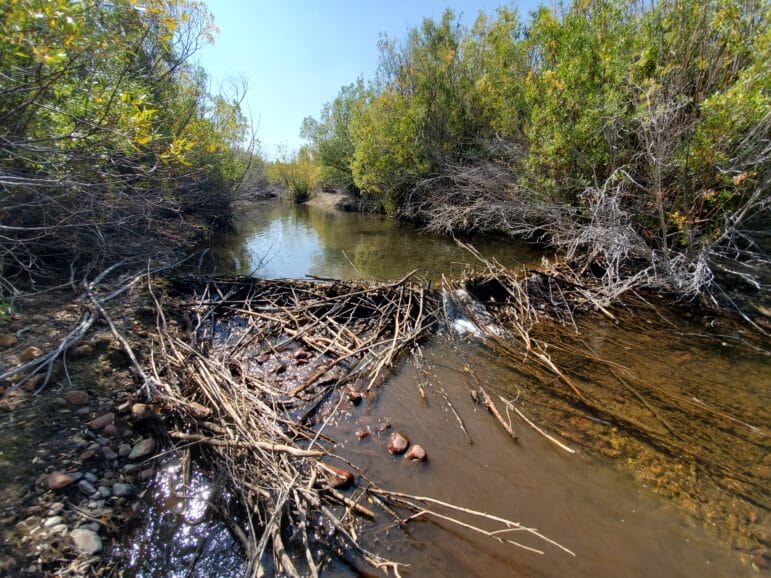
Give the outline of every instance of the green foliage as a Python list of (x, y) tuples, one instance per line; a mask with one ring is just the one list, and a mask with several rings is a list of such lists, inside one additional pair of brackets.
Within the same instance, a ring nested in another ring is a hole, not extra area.
[(290, 157), (268, 164), (265, 170), (269, 181), (287, 191), (291, 200), (296, 203), (306, 203), (320, 188), (321, 168), (311, 149), (307, 147), (303, 147), (296, 153)]
[[(228, 190), (238, 180), (248, 161), (242, 146), (247, 128), (237, 97), (209, 96), (205, 74), (187, 62), (198, 46), (212, 40), (213, 22), (203, 3), (188, 0), (118, 0), (111, 2), (71, 0), (6, 0), (0, 10), (0, 209), (4, 224), (15, 226), (13, 238), (0, 243), (0, 271), (5, 275), (47, 268), (45, 260), (110, 258), (110, 252), (119, 254), (129, 246), (113, 232), (143, 234), (161, 211), (193, 208)], [(63, 226), (47, 228), (43, 236), (36, 227), (54, 223)], [(37, 214), (23, 208), (34, 198)], [(20, 260), (15, 258), (20, 251), (27, 254)], [(20, 178), (25, 179), (23, 187), (16, 185)]]
[(749, 145), (767, 137), (771, 104), (769, 5), (761, 0), (682, 0), (644, 4), (613, 0), (578, 0), (555, 8), (539, 7), (525, 26), (513, 9), (501, 8), (494, 15), (480, 14), (472, 28), (465, 30), (449, 10), (439, 21), (427, 20), (400, 42), (381, 38), (381, 64), (377, 78), (366, 87), (360, 82), (347, 88), (322, 112), (321, 121), (307, 120), (305, 130), (325, 174), (334, 169), (342, 180), (379, 199), (391, 213), (410, 212), (409, 203), (421, 202), (415, 185), (427, 177), (441, 177), (445, 166), (470, 166), (496, 158), (496, 143), (505, 142), (510, 170), (514, 184), (540, 201), (583, 207), (587, 188), (598, 189), (621, 170), (635, 185), (635, 194), (625, 194), (622, 209), (633, 216), (637, 231), (656, 250), (695, 249), (717, 239), (730, 213), (739, 209), (769, 178), (763, 150)]

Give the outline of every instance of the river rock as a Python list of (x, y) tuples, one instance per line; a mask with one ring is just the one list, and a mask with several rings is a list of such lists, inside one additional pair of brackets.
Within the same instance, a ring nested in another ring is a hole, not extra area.
[(131, 460), (136, 460), (144, 457), (152, 453), (155, 449), (156, 444), (154, 438), (145, 438), (136, 443), (133, 447), (128, 457)]
[(70, 485), (75, 481), (72, 476), (60, 471), (54, 471), (48, 476), (47, 481), (47, 485), (49, 489), (56, 490), (64, 488)]
[(131, 408), (131, 414), (133, 419), (138, 420), (142, 420), (148, 418), (150, 414), (150, 412), (147, 405), (142, 403), (134, 403)]
[(100, 537), (93, 530), (82, 528), (73, 530), (70, 535), (76, 547), (80, 553), (88, 555), (96, 554), (102, 550), (102, 542)]
[(370, 436), (370, 432), (366, 429), (360, 429), (355, 432), (356, 437), (359, 439), (364, 439)]
[(394, 454), (401, 454), (405, 452), (409, 446), (410, 442), (409, 438), (405, 435), (399, 432), (393, 432), (389, 439), (388, 445), (388, 449), (389, 453)]
[(345, 489), (351, 486), (354, 480), (354, 474), (347, 470), (324, 464), (323, 466), (330, 484), (334, 488)]
[(118, 458), (118, 454), (108, 446), (104, 446), (102, 449), (102, 453), (103, 457), (107, 460), (114, 460)]
[(117, 428), (114, 423), (109, 423), (102, 429), (102, 433), (106, 434), (107, 435), (113, 435), (117, 433)]
[(93, 352), (93, 346), (87, 343), (86, 343), (70, 348), (68, 352), (69, 357), (76, 359), (85, 357), (91, 355)]
[(15, 334), (4, 334), (0, 336), (0, 348), (10, 347), (16, 344), (18, 340)]
[(38, 347), (34, 346), (30, 346), (23, 351), (19, 356), (19, 360), (22, 362), (26, 362), (39, 357), (43, 355), (44, 351)]
[(129, 455), (130, 454), (132, 449), (130, 445), (125, 443), (120, 445), (118, 449), (118, 455), (121, 457), (125, 457)]
[(46, 519), (43, 525), (47, 528), (54, 526), (63, 522), (63, 518), (62, 517), (57, 515), (58, 516), (53, 516)]
[(65, 392), (62, 397), (66, 400), (66, 402), (72, 405), (83, 405), (87, 403), (89, 399), (88, 395), (85, 391), (81, 390), (70, 390), (72, 391)]
[(93, 419), (87, 424), (92, 430), (97, 431), (102, 429), (106, 426), (113, 423), (115, 419), (115, 414), (111, 412)]
[(32, 392), (38, 389), (38, 388), (43, 382), (44, 378), (44, 374), (37, 374), (27, 379), (22, 385), (22, 389), (28, 392)]
[(424, 449), (420, 445), (416, 444), (411, 446), (409, 450), (405, 455), (405, 458), (413, 462), (423, 462), (427, 460), (427, 455)]
[(63, 523), (60, 523), (50, 528), (50, 532), (53, 534), (64, 534), (67, 532), (68, 528), (67, 524)]
[(117, 497), (125, 497), (130, 495), (133, 491), (133, 485), (126, 483), (119, 483), (121, 482), (113, 484), (112, 489), (112, 494)]
[(106, 486), (99, 486), (98, 490), (101, 496), (101, 497), (106, 498), (110, 497), (112, 493), (110, 488)]
[(153, 476), (155, 469), (151, 467), (141, 470), (138, 475), (138, 476), (141, 481), (145, 481), (149, 479)]
[(96, 489), (92, 484), (92, 483), (85, 479), (79, 481), (77, 485), (81, 492), (88, 496), (94, 496), (92, 495), (99, 492)]

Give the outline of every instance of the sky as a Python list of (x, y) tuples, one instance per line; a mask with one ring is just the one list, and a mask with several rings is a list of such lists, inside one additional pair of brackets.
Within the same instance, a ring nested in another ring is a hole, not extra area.
[[(263, 155), (272, 160), (281, 150), (296, 151), (304, 142), (299, 135), (302, 120), (307, 116), (318, 116), (323, 104), (334, 99), (341, 87), (362, 77), (366, 80), (373, 78), (378, 64), (377, 42), (381, 31), (396, 39), (404, 38), (408, 29), (419, 25), (424, 18), (440, 18), (446, 7), (452, 8), (466, 26), (472, 24), (481, 9), (491, 14), (504, 0), (205, 0), (219, 30), (214, 44), (203, 48), (197, 55), (198, 62), (207, 70), (213, 92), (228, 84), (228, 78), (242, 75), (248, 82), (248, 91), (243, 103), (244, 110), (256, 128)], [(517, 0), (512, 3), (524, 17), (540, 3), (536, 0)]]

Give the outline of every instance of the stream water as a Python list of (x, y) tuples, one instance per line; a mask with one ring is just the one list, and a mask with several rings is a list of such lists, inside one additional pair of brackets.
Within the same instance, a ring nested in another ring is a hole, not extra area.
[[(534, 528), (575, 552), (575, 557), (553, 547), (540, 556), (456, 527), (418, 519), (404, 532), (387, 519), (361, 526), (364, 543), (384, 556), (409, 564), (404, 576), (644, 577), (734, 577), (759, 575), (742, 550), (755, 554), (768, 545), (768, 437), (755, 431), (736, 433), (752, 439), (737, 448), (749, 469), (755, 471), (766, 499), (755, 508), (718, 496), (711, 511), (711, 494), (694, 500), (701, 473), (651, 456), (655, 452), (622, 437), (611, 425), (567, 417), (473, 338), (459, 343), (440, 334), (424, 347), (424, 367), (430, 368), (428, 379), (409, 361), (402, 364), (372, 399), (338, 412), (324, 432), (338, 442), (336, 449), (382, 487), (434, 498), (508, 518)], [(241, 215), (234, 229), (215, 237), (210, 255), (217, 273), (252, 273), (268, 277), (397, 278), (418, 267), (433, 278), (460, 273), (474, 259), (450, 240), (423, 235), (413, 227), (370, 215), (350, 214), (276, 203), (257, 207)], [(726, 398), (734, 415), (742, 415), (767, 432), (770, 422), (771, 371), (763, 354), (743, 353), (720, 339), (692, 337), (703, 332), (703, 318), (678, 321), (676, 332), (650, 319), (642, 329), (626, 329), (595, 319), (580, 329), (596, 354), (626, 367), (635, 376), (707, 404)], [(221, 522), (201, 518), (207, 485), (201, 482), (197, 497), (179, 498), (173, 462), (156, 483), (145, 525), (127, 553), (129, 575), (237, 575), (242, 568), (238, 550)], [(578, 452), (569, 455), (512, 415), (520, 441), (517, 446), (484, 410), (470, 401), (463, 371), (471, 364), (480, 382), (501, 398), (522, 400), (518, 407)], [(512, 241), (474, 239), (475, 248), (507, 265), (538, 262), (542, 254)], [(384, 425), (405, 433), (429, 452), (428, 464), (413, 464), (385, 452), (386, 432), (377, 432)], [(337, 561), (326, 569), (329, 576), (357, 575), (351, 568)], [(584, 367), (584, 382), (601, 381)], [(354, 432), (367, 428), (373, 435), (360, 440)], [(462, 431), (453, 409), (464, 422), (468, 435)], [(425, 401), (418, 392), (418, 383), (424, 385)], [(591, 438), (592, 426), (604, 432)]]

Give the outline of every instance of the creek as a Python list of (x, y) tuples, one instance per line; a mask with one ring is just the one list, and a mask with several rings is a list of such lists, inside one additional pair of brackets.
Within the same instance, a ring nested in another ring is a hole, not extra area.
[[(625, 368), (628, 374), (656, 388), (747, 421), (724, 426), (732, 437), (715, 449), (732, 455), (760, 486), (762, 496), (753, 506), (704, 479), (702, 471), (690, 462), (659, 454), (654, 447), (590, 416), (569, 411), (499, 359), (476, 338), (451, 339), (441, 333), (424, 346), (422, 368), (406, 359), (373, 397), (358, 406), (346, 406), (333, 415), (324, 432), (338, 442), (334, 450), (351, 461), (383, 488), (426, 496), (511, 519), (538, 530), (576, 553), (575, 558), (553, 547), (540, 556), (458, 528), (419, 518), (402, 531), (388, 518), (363, 523), (360, 532), (365, 545), (387, 557), (410, 565), (402, 574), (411, 576), (642, 577), (712, 577), (757, 575), (750, 558), (768, 546), (768, 438), (771, 373), (765, 354), (737, 345), (740, 335), (724, 335), (702, 315), (662, 307), (628, 328), (599, 317), (580, 322), (580, 329), (594, 354)], [(414, 227), (375, 216), (278, 203), (259, 205), (240, 214), (233, 228), (215, 235), (204, 267), (221, 274), (251, 274), (274, 278), (395, 279), (418, 267), (431, 279), (456, 275), (475, 263), (473, 257), (449, 239), (424, 235)], [(222, 523), (202, 515), (210, 484), (196, 473), (194, 488), (181, 489), (173, 461), (155, 481), (146, 519), (126, 553), (129, 576), (237, 575), (242, 566), (237, 548)], [(511, 419), (520, 441), (516, 445), (484, 409), (470, 400), (464, 375), (470, 367), (495, 397), (513, 401), (538, 424), (577, 451), (574, 455), (562, 451), (511, 413)], [(538, 263), (543, 253), (511, 240), (473, 239), (479, 252), (508, 266)], [(424, 464), (409, 463), (384, 451), (389, 431), (403, 432), (426, 449), (430, 460)], [(600, 386), (604, 377), (589, 367), (576, 368), (577, 379)], [(341, 562), (332, 562), (325, 575), (350, 576), (357, 574)], [(365, 428), (372, 435), (362, 440), (355, 434)], [(467, 434), (460, 429), (456, 412), (467, 428)], [(689, 435), (698, 447), (698, 433)]]

